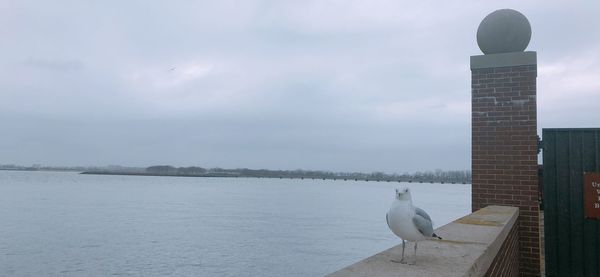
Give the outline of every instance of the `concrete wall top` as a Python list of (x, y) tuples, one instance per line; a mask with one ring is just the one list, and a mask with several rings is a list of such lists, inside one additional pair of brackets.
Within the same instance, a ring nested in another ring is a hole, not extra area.
[[(401, 255), (402, 248), (401, 244), (358, 262), (328, 275), (328, 277), (355, 276), (370, 276), (374, 277), (401, 276), (484, 276), (517, 219), (519, 212), (517, 207), (497, 206), (489, 206), (441, 227), (436, 230), (436, 234), (442, 236), (443, 240), (430, 240), (419, 242), (419, 248), (416, 265), (410, 265), (393, 262), (390, 260), (398, 260)], [(408, 245), (406, 254), (412, 255), (412, 246)]]

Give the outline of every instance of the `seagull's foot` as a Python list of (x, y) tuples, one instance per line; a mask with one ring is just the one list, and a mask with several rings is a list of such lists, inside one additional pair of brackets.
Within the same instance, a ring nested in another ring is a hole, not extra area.
[(390, 260), (391, 262), (403, 264), (407, 264), (406, 260), (404, 259), (400, 259), (402, 260)]
[(412, 261), (407, 263), (409, 265), (416, 265), (416, 260)]

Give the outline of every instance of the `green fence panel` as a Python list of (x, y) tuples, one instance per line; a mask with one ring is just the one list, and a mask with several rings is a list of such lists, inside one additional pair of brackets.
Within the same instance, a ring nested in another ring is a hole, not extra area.
[(543, 129), (543, 153), (544, 219), (546, 276), (585, 276), (596, 277), (600, 276), (600, 235), (599, 220), (584, 218), (583, 190), (583, 172), (600, 172), (600, 129), (594, 129)]

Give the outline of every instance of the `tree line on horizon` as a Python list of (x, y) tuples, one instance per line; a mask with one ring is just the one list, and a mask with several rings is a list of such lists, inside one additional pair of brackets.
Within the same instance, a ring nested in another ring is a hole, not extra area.
[(157, 165), (145, 168), (145, 173), (164, 175), (201, 176), (220, 176), (243, 177), (272, 178), (297, 178), (320, 179), (344, 179), (357, 180), (380, 181), (422, 182), (449, 183), (471, 183), (471, 170), (452, 170), (448, 171), (440, 170), (398, 174), (398, 173), (389, 174), (382, 172), (363, 173), (355, 172), (338, 172), (311, 170), (276, 170), (240, 168), (236, 169), (210, 168), (204, 168), (195, 166), (185, 167), (176, 167), (168, 165)]

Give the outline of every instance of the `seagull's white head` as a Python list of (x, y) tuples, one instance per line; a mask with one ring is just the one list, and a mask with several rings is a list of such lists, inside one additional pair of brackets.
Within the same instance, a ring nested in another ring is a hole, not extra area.
[(402, 187), (400, 188), (396, 188), (396, 192), (395, 196), (397, 200), (411, 200), (411, 196), (410, 189), (406, 187)]

